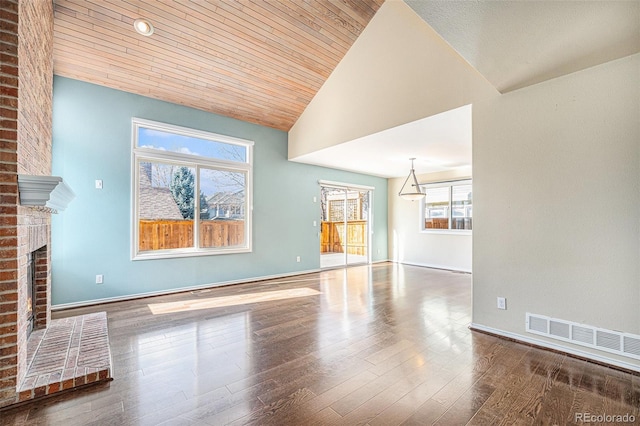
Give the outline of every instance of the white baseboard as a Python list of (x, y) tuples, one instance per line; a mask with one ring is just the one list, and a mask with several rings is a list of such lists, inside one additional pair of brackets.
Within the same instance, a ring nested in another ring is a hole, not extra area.
[(615, 359), (580, 350), (534, 338), (485, 326), (479, 324), (471, 323), (470, 329), (488, 333), (500, 336), (520, 342), (526, 343), (537, 346), (572, 355), (580, 358), (587, 359), (600, 363), (618, 367), (635, 372), (640, 372), (640, 366)]
[(413, 262), (402, 261), (392, 260), (393, 263), (403, 264), (412, 266), (425, 267), (434, 269), (438, 269), (452, 271), (468, 273), (472, 273), (472, 271), (470, 270), (463, 269), (449, 266), (429, 264)]
[(50, 310), (55, 311), (83, 307), (106, 303), (129, 300), (178, 293), (217, 287), (260, 281), (282, 278), (312, 273), (321, 271), (319, 269), (299, 271), (290, 273), (256, 277), (252, 277), (243, 279), (235, 280), (184, 287), (180, 288), (141, 293), (106, 298), (87, 300), (89, 301), (76, 302), (52, 305)]

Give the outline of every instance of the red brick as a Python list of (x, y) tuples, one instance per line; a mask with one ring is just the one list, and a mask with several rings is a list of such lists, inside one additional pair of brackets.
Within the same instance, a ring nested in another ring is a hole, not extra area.
[(86, 375), (86, 383), (88, 384), (93, 383), (98, 381), (98, 372), (93, 372), (95, 373), (90, 373)]
[(7, 172), (12, 173), (10, 172), (17, 173), (17, 163), (0, 163), (0, 172)]
[[(16, 247), (18, 244), (18, 238), (16, 237), (10, 236), (8, 237), (0, 237), (0, 248), (3, 249), (7, 247)], [(1, 201), (3, 197), (10, 197), (7, 195), (4, 196), (0, 195), (0, 199)]]
[(0, 86), (0, 96), (10, 96), (17, 97), (18, 95), (18, 88), (16, 87), (9, 87), (1, 85)]
[[(5, 31), (0, 31), (0, 42), (11, 44), (17, 47), (18, 45), (18, 34), (3, 32)], [(4, 25), (4, 21), (2, 24)]]
[[(18, 279), (18, 274), (17, 270), (0, 270), (0, 282), (9, 281), (14, 281)], [(3, 291), (1, 286), (0, 291)]]
[(17, 358), (16, 354), (11, 355), (13, 356), (8, 356), (5, 358), (0, 358), (0, 367), (3, 367), (17, 365)]
[(11, 334), (13, 335), (9, 335), (0, 337), (0, 346), (4, 346), (10, 344), (16, 344), (17, 342), (17, 335), (15, 334)]
[(63, 390), (70, 389), (74, 387), (74, 379), (67, 379), (69, 380), (64, 380), (62, 383), (62, 388)]
[(17, 321), (17, 313), (13, 312), (15, 313), (4, 313), (0, 314), (0, 324), (9, 324), (14, 323), (14, 325)]
[[(4, 223), (5, 221), (10, 222), (12, 217), (16, 217), (17, 213), (17, 206), (13, 205), (0, 205), (0, 216), (4, 216), (1, 219)], [(1, 172), (0, 176), (2, 176)], [(0, 258), (2, 257), (0, 254)]]
[[(0, 162), (17, 162), (17, 152), (9, 151), (0, 151)], [(13, 121), (11, 122), (15, 123), (17, 122)]]
[[(16, 258), (17, 256), (17, 249), (14, 249), (0, 248), (0, 258), (3, 259), (7, 259)], [(1, 212), (3, 208), (1, 205), (0, 208), (0, 212)]]
[[(1, 130), (0, 131), (0, 139), (13, 140), (17, 140), (17, 134), (18, 134), (16, 130), (7, 130), (3, 129)], [(0, 98), (0, 102), (3, 99), (8, 99), (6, 98)]]
[(57, 382), (56, 383), (52, 383), (48, 385), (48, 389), (47, 394), (50, 394), (58, 392), (61, 390), (61, 383)]
[[(18, 98), (10, 98), (0, 97), (0, 106), (15, 108), (18, 108)], [(11, 68), (4, 65), (5, 64), (0, 64), (0, 74), (5, 73), (13, 75), (17, 75), (19, 69), (15, 68), (15, 74), (14, 73), (10, 73), (5, 70), (5, 68)]]
[[(18, 46), (14, 41), (10, 40), (2, 40), (2, 38), (0, 38), (0, 52), (5, 52), (10, 54), (16, 52), (17, 54), (18, 50)], [(5, 33), (3, 34), (7, 34), (9, 33)]]
[(2, 5), (2, 9), (5, 10), (16, 13), (18, 12), (18, 0), (3, 0)]
[(0, 117), (3, 117), (4, 119), (17, 120), (18, 114), (16, 109), (8, 108), (0, 108)]
[(17, 401), (15, 387), (8, 389), (0, 389), (0, 407), (4, 407), (11, 404), (13, 404)]
[(4, 388), (14, 387), (15, 389), (16, 383), (16, 378), (14, 377), (12, 378), (0, 379), (0, 389), (6, 389)]
[(18, 228), (14, 226), (0, 226), (0, 237), (10, 237), (18, 235)]
[(4, 379), (15, 378), (17, 377), (17, 366), (15, 367), (11, 367), (4, 369), (0, 369), (0, 379)]
[(14, 280), (13, 282), (0, 282), (0, 292), (4, 291), (13, 290), (16, 288), (17, 284)]
[[(5, 323), (0, 325), (0, 335), (6, 335), (13, 334), (17, 332), (17, 316), (16, 319)], [(0, 312), (4, 312), (0, 315), (14, 315), (17, 311), (17, 307), (15, 303), (12, 304), (0, 305), (1, 310)]]
[(2, 24), (2, 28), (4, 31), (9, 33), (13, 33), (17, 32), (18, 27), (17, 20), (13, 22), (10, 20), (5, 20)]
[(18, 398), (18, 402), (22, 402), (30, 400), (34, 398), (33, 391), (32, 389), (28, 389), (30, 390), (26, 390), (19, 393)]
[(17, 204), (18, 202), (18, 196), (15, 194), (8, 195), (4, 195), (0, 194), (0, 204)]
[(13, 53), (7, 52), (0, 52), (0, 63), (17, 66), (19, 62), (18, 63), (17, 51)]
[(47, 395), (47, 391), (46, 393), (47, 388), (46, 385), (44, 386), (40, 386), (34, 389), (34, 398), (39, 398), (44, 396)]
[(17, 153), (17, 141), (15, 140), (1, 140), (0, 138), (0, 150), (16, 151)]
[(0, 19), (10, 22), (18, 22), (18, 3), (15, 4), (15, 9), (10, 9), (11, 3), (13, 2), (3, 1), (2, 4), (2, 9), (0, 9)]
[(17, 120), (9, 118), (4, 118), (0, 119), (0, 128), (5, 129), (13, 130), (17, 130)]
[[(24, 264), (23, 259), (18, 263), (16, 248), (35, 243), (48, 243), (49, 235), (31, 242), (21, 235), (18, 239), (17, 224), (28, 226), (37, 224), (48, 225), (51, 215), (17, 205), (17, 171), (27, 174), (51, 174), (52, 83), (53, 5), (52, 1), (30, 1), (4, 0), (0, 3), (0, 76), (0, 164), (0, 293), (0, 322), (0, 345), (11, 345), (0, 349), (0, 372), (5, 375), (13, 373), (19, 361), (24, 364), (25, 346), (18, 350), (17, 346), (25, 343), (26, 337), (21, 330), (17, 335), (17, 285), (25, 286), (23, 280), (18, 279), (18, 264)], [(3, 405), (12, 399), (27, 400), (57, 390), (59, 383), (48, 387), (40, 387), (33, 392), (15, 393), (15, 377), (10, 382), (0, 383), (0, 400)], [(50, 273), (49, 266), (44, 266), (41, 280), (44, 286), (41, 298), (44, 306), (37, 306), (35, 311), (46, 319), (47, 292), (46, 285)], [(17, 25), (18, 17), (35, 25)], [(11, 388), (10, 393), (3, 390), (7, 386)]]
[[(18, 265), (18, 263), (16, 259), (7, 259), (3, 260), (0, 260), (0, 270), (5, 269), (17, 269)], [(2, 218), (2, 220), (3, 220), (7, 218)]]
[(3, 302), (14, 302), (18, 300), (18, 294), (17, 292), (13, 292), (11, 293), (4, 293), (0, 294), (0, 303)]

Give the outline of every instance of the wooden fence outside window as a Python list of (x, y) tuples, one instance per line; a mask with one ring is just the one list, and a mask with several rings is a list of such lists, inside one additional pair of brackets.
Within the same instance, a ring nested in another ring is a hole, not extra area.
[(367, 220), (347, 221), (346, 243), (343, 240), (344, 227), (345, 225), (343, 221), (331, 221), (321, 222), (321, 253), (344, 253), (346, 245), (348, 254), (366, 256), (367, 254)]
[[(190, 220), (139, 220), (139, 251), (146, 251), (194, 247), (194, 221)], [(202, 220), (200, 224), (200, 247), (209, 248), (240, 246), (244, 244), (244, 221), (234, 220)]]

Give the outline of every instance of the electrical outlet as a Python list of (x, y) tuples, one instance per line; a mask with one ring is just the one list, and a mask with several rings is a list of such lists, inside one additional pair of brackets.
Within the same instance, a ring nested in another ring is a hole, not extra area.
[(101, 274), (97, 275), (96, 274), (95, 280), (96, 284), (102, 284), (103, 282), (103, 275)]
[(502, 310), (506, 310), (506, 298), (502, 297), (497, 297), (497, 308)]
[(300, 256), (297, 256), (296, 259), (297, 262), (299, 263), (301, 260)]

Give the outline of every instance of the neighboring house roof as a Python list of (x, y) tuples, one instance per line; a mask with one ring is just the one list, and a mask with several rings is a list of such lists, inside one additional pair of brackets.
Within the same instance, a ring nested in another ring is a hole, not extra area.
[(169, 188), (163, 187), (153, 187), (151, 183), (151, 163), (141, 163), (140, 167), (139, 214), (139, 219), (159, 219), (182, 220), (183, 217), (171, 193)]
[(211, 206), (216, 205), (237, 205), (244, 204), (244, 194), (243, 189), (235, 192), (217, 192), (207, 199), (207, 203)]

